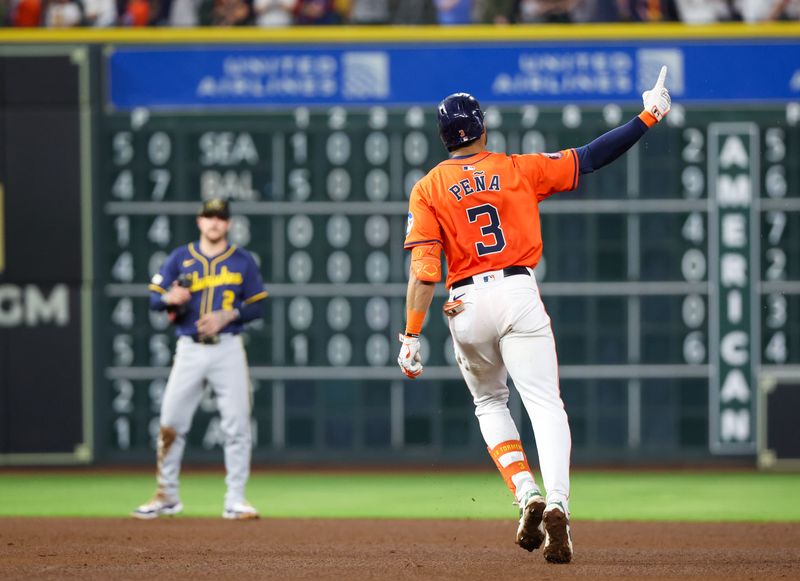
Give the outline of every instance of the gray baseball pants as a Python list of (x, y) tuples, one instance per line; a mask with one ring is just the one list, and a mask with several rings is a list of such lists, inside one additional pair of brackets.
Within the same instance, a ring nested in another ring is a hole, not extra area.
[(246, 353), (240, 336), (222, 333), (219, 344), (211, 345), (196, 343), (189, 337), (178, 338), (174, 362), (163, 397), (160, 420), (161, 429), (159, 437), (157, 478), (160, 491), (168, 497), (178, 499), (179, 475), (186, 439), (195, 412), (202, 398), (204, 381), (208, 381), (216, 396), (224, 439), (224, 454), (227, 491), (225, 497), (226, 508), (245, 499), (245, 487), (249, 477), (252, 444), (250, 420), (251, 410), (251, 388)]

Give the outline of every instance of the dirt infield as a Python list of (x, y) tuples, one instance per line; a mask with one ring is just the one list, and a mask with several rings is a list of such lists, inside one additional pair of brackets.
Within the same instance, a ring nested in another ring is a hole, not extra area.
[(280, 579), (485, 579), (496, 581), (507, 579), (618, 578), (787, 579), (800, 578), (800, 524), (750, 524), (620, 523), (577, 522), (572, 525), (576, 554), (571, 565), (546, 564), (539, 550), (529, 554), (512, 543), (516, 523), (496, 521), (285, 520), (270, 519), (248, 522), (179, 518), (143, 522), (130, 519), (60, 519), (0, 518), (0, 579), (60, 578), (105, 579), (269, 578)]

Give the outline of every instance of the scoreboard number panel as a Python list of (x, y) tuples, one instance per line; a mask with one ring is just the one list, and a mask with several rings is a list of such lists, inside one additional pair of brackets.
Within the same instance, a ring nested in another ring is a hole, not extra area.
[[(196, 238), (194, 216), (201, 199), (218, 195), (230, 199), (235, 216), (230, 239), (254, 252), (270, 294), (265, 321), (246, 332), (251, 369), (257, 387), (253, 424), (259, 435), (255, 460), (299, 454), (318, 459), (334, 448), (338, 458), (360, 459), (376, 448), (401, 458), (450, 446), (454, 452), (481, 447), (468, 404), (453, 396), (460, 380), (441, 307), (445, 290), (440, 287), (424, 329), (425, 376), (413, 383), (404, 381), (395, 364), (397, 332), (402, 329), (408, 258), (402, 249), (408, 196), (415, 182), (447, 155), (438, 139), (433, 107), (320, 108), (206, 114), (138, 110), (106, 113), (99, 120), (99, 190), (103, 217), (97, 274), (101, 284), (100, 319), (107, 322), (100, 379), (108, 394), (104, 421), (109, 457), (123, 461), (151, 456), (161, 398), (175, 343), (165, 317), (148, 312), (146, 283), (172, 248)], [(668, 118), (622, 159), (595, 174), (583, 176), (578, 191), (554, 196), (541, 205), (545, 250), (536, 274), (555, 330), (568, 406), (575, 410), (577, 456), (600, 449), (613, 456), (664, 444), (664, 452), (737, 453), (755, 450), (754, 388), (762, 369), (800, 364), (800, 265), (790, 252), (800, 244), (800, 112), (795, 104), (723, 110), (676, 105)], [(490, 149), (511, 153), (549, 152), (581, 145), (639, 113), (636, 108), (614, 106), (491, 106), (485, 108)], [(190, 436), (189, 454), (201, 459), (213, 453), (220, 436), (209, 392)], [(620, 427), (599, 437), (598, 426), (613, 423)], [(512, 399), (513, 414), (522, 413), (518, 400)], [(350, 414), (335, 406), (347, 399)]]

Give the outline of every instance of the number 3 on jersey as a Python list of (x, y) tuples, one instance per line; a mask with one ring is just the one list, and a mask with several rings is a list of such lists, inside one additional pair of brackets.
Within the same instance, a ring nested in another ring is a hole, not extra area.
[(470, 223), (474, 223), (483, 215), (489, 215), (489, 224), (485, 225), (481, 227), (481, 233), (484, 238), (492, 236), (495, 243), (487, 245), (483, 241), (474, 243), (478, 255), (481, 256), (498, 253), (502, 251), (506, 244), (503, 232), (501, 228), (498, 210), (489, 203), (467, 209), (468, 218)]

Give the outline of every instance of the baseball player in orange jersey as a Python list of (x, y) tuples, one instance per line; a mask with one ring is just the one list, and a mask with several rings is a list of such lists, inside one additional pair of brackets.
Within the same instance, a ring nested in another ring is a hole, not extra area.
[[(438, 133), (451, 155), (416, 184), (410, 198), (405, 248), (412, 251), (407, 298), (407, 324), (398, 361), (402, 371), (412, 379), (422, 374), (419, 335), (441, 273), (440, 255), (443, 249), (448, 267), (449, 301), (445, 305), (458, 365), (474, 400), (481, 431), (493, 460), (521, 509), (515, 542), (529, 552), (542, 546), (547, 562), (570, 563), (573, 552), (569, 523), (569, 470), (571, 439), (567, 417), (560, 395), (557, 357), (550, 319), (541, 300), (533, 271), (543, 253), (538, 204), (554, 193), (576, 189), (580, 174), (591, 173), (618, 158), (670, 111), (671, 99), (664, 85), (667, 70), (664, 66), (653, 89), (643, 94), (644, 111), (628, 123), (605, 134), (587, 145), (550, 154), (509, 155), (487, 151), (483, 114), (476, 99), (465, 93), (450, 95), (438, 105)], [(510, 373), (533, 425), (546, 497), (542, 494), (529, 467), (516, 426), (509, 412), (507, 378)]]

